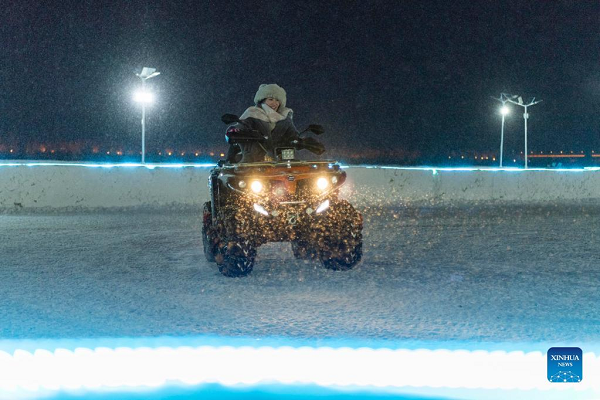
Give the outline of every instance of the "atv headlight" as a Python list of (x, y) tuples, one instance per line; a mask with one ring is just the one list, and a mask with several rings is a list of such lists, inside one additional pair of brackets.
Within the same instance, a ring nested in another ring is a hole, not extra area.
[(327, 179), (323, 177), (317, 179), (317, 186), (319, 189), (320, 190), (324, 190), (328, 187), (329, 183)]
[(318, 214), (321, 213), (329, 208), (330, 204), (329, 200), (325, 200), (324, 202), (319, 205), (315, 212)]
[(247, 184), (246, 183), (244, 180), (240, 180), (238, 184), (238, 186), (242, 189), (246, 188)]
[(253, 206), (254, 210), (266, 216), (270, 215), (269, 214), (265, 209), (265, 208), (260, 205), (255, 203)]
[(251, 183), (251, 188), (253, 192), (258, 194), (259, 193), (263, 190), (263, 185), (260, 181), (256, 180)]
[(334, 185), (337, 184), (338, 180), (339, 179), (335, 176), (334, 175), (331, 179), (331, 181)]

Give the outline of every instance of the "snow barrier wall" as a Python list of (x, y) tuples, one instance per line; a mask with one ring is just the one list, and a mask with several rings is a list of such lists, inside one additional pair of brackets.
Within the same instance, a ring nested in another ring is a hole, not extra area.
[[(208, 198), (207, 178), (211, 166), (193, 165), (107, 165), (52, 163), (0, 163), (0, 211), (29, 211), (76, 210), (140, 207), (200, 207)], [(341, 194), (358, 206), (415, 205), (458, 205), (467, 203), (562, 203), (591, 202), (600, 204), (600, 170), (594, 169), (574, 170), (456, 169), (370, 167), (347, 167), (348, 180)]]

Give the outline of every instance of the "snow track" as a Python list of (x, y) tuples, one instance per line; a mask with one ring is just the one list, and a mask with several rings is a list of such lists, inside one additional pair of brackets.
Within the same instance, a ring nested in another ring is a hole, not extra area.
[(599, 342), (600, 280), (597, 249), (600, 207), (460, 208), (399, 208), (365, 209), (365, 259), (351, 272), (326, 271), (319, 263), (294, 260), (289, 244), (273, 243), (260, 248), (254, 272), (247, 278), (234, 279), (222, 277), (214, 264), (206, 263), (201, 249), (199, 213), (173, 211), (58, 215), (0, 215), (0, 291), (2, 295), (0, 337), (6, 339), (146, 336), (207, 334), (229, 336), (311, 338), (348, 338), (398, 340), (522, 341)]

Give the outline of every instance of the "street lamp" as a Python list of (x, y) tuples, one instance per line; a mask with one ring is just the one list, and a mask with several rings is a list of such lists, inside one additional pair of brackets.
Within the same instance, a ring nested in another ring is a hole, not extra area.
[(505, 94), (506, 93), (501, 93), (500, 98), (492, 98), (502, 103), (502, 107), (500, 109), (500, 113), (502, 116), (501, 135), (500, 154), (499, 163), (499, 167), (502, 168), (503, 166), (503, 146), (504, 134), (505, 116), (509, 114), (510, 110), (506, 104), (507, 101), (509, 101), (509, 95)]
[(529, 103), (525, 104), (521, 96), (511, 96), (508, 101), (516, 105), (520, 106), (524, 108), (524, 112), (523, 116), (524, 120), (524, 137), (525, 145), (524, 143), (525, 158), (525, 162), (524, 166), (526, 170), (528, 167), (528, 151), (527, 147), (528, 141), (528, 135), (527, 137), (528, 132), (527, 128), (528, 128), (527, 122), (529, 115), (527, 111), (528, 107), (532, 106), (542, 101), (542, 100), (535, 101), (535, 96)]
[(141, 73), (135, 73), (141, 79), (142, 85), (141, 90), (135, 93), (134, 98), (135, 101), (141, 103), (142, 107), (142, 118), (141, 122), (142, 128), (142, 151), (141, 162), (145, 164), (145, 110), (146, 104), (150, 104), (154, 101), (154, 97), (152, 93), (146, 91), (146, 80), (154, 77), (159, 75), (161, 72), (157, 72), (155, 68), (143, 67)]

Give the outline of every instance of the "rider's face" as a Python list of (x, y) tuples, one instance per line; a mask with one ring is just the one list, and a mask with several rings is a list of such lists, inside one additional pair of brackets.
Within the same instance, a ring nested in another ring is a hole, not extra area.
[(265, 99), (265, 103), (271, 108), (276, 111), (279, 107), (280, 106), (280, 102), (276, 99), (270, 97)]

